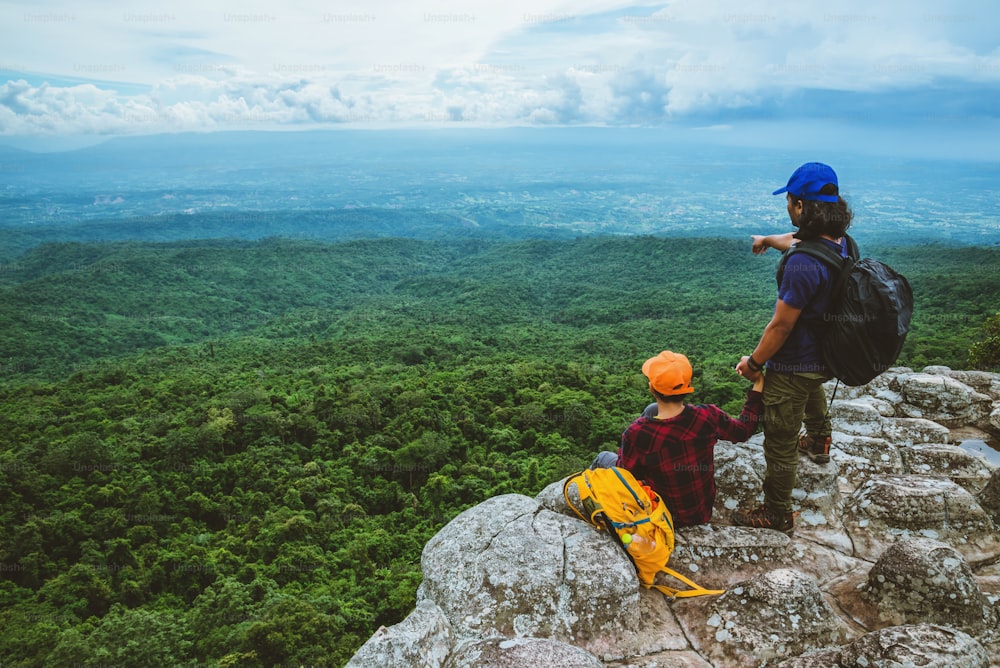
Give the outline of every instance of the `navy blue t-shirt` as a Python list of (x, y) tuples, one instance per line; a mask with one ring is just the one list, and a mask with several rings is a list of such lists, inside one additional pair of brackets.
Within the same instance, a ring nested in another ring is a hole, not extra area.
[[(795, 373), (829, 373), (823, 361), (820, 346), (820, 340), (827, 323), (824, 317), (828, 310), (833, 284), (833, 276), (828, 266), (822, 261), (804, 252), (798, 252), (790, 255), (784, 267), (781, 284), (778, 291), (778, 299), (790, 306), (803, 311), (783, 346), (767, 363), (767, 368), (776, 372)], [(839, 251), (842, 257), (847, 257), (846, 239), (839, 244), (825, 239), (819, 240)]]

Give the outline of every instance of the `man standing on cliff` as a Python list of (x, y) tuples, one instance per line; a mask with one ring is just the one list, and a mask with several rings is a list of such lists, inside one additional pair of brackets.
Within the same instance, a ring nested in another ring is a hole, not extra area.
[[(734, 512), (732, 519), (735, 525), (774, 529), (791, 534), (794, 528), (791, 497), (796, 480), (799, 451), (822, 465), (829, 461), (831, 427), (822, 383), (832, 377), (823, 359), (820, 345), (836, 275), (823, 261), (804, 252), (784, 256), (778, 271), (778, 297), (774, 313), (754, 351), (740, 360), (736, 371), (754, 381), (767, 366), (763, 395), (766, 473), (763, 481), (764, 503), (759, 508)], [(772, 194), (786, 193), (787, 209), (792, 224), (798, 230), (787, 234), (753, 237), (753, 253), (762, 254), (770, 247), (784, 252), (800, 241), (808, 240), (829, 245), (843, 257), (847, 257), (850, 240), (845, 234), (853, 214), (840, 195), (837, 177), (833, 169), (823, 163), (806, 163), (794, 171), (786, 186)], [(798, 436), (804, 422), (806, 435)]]

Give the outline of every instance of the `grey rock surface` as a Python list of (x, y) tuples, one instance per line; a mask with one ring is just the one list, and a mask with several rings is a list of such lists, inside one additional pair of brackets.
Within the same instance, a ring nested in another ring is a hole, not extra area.
[(985, 668), (991, 664), (984, 646), (967, 634), (951, 628), (927, 624), (888, 627), (865, 635), (840, 650), (838, 665), (852, 668), (866, 666), (898, 667), (917, 666), (924, 668)]
[(993, 471), (991, 476), (987, 483), (977, 497), (983, 510), (991, 517), (995, 527), (1000, 527), (1000, 468)]
[(430, 600), (419, 601), (409, 616), (401, 622), (390, 627), (381, 627), (358, 651), (347, 664), (347, 668), (382, 668), (388, 666), (424, 666), (428, 668), (438, 668), (444, 666), (449, 655), (454, 641), (449, 622), (440, 608)]
[(893, 625), (924, 623), (947, 625), (971, 633), (983, 633), (993, 623), (991, 607), (982, 592), (968, 563), (957, 550), (946, 544), (926, 538), (909, 537), (899, 539), (883, 553), (870, 571), (863, 596), (876, 606), (880, 621)]
[(460, 644), (444, 668), (535, 668), (542, 666), (553, 668), (603, 668), (604, 664), (596, 657), (582, 649), (556, 640), (533, 638), (475, 640)]
[(904, 469), (900, 449), (884, 438), (880, 438), (835, 432), (831, 449), (831, 458), (837, 465), (844, 476), (857, 481), (876, 475), (895, 473), (902, 473)]
[(848, 434), (880, 439), (883, 433), (883, 424), (884, 418), (882, 414), (870, 398), (862, 397), (857, 399), (839, 400), (834, 402), (830, 410), (833, 430)]
[(987, 484), (992, 474), (992, 470), (986, 461), (977, 455), (953, 445), (945, 444), (919, 444), (898, 449), (907, 473), (918, 475), (943, 475), (973, 494), (978, 494)]
[(944, 443), (949, 442), (949, 429), (944, 425), (919, 417), (897, 417), (895, 418), (885, 418), (883, 422), (883, 435), (886, 440), (898, 446), (911, 445), (922, 443)]
[(826, 601), (814, 578), (792, 569), (777, 569), (763, 573), (733, 587), (709, 605), (704, 625), (708, 636), (700, 643), (703, 651), (718, 665), (751, 666), (797, 655), (814, 648), (840, 645), (849, 639), (850, 629)]
[(459, 637), (540, 637), (580, 643), (596, 636), (634, 629), (639, 621), (618, 612), (638, 605), (638, 586), (631, 563), (617, 545), (584, 522), (548, 510), (529, 497), (510, 494), (490, 499), (458, 515), (425, 545), (422, 558), (423, 581), (417, 598), (433, 600), (445, 613)]
[(921, 417), (938, 422), (946, 426), (971, 425), (981, 425), (992, 409), (992, 398), (977, 391), (949, 375), (939, 375), (927, 373), (916, 373), (903, 376), (899, 382), (904, 404), (915, 409), (910, 411), (913, 417)]
[(994, 524), (973, 495), (947, 478), (940, 477), (905, 475), (891, 475), (867, 480), (860, 486), (845, 505), (843, 520), (845, 526), (854, 539), (855, 555), (873, 561), (898, 537), (914, 535), (938, 539), (952, 545), (971, 561), (982, 561), (1000, 554), (1000, 544)]

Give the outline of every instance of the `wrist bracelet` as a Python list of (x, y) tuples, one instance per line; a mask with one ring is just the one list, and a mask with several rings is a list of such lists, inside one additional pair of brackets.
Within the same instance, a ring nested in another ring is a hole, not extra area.
[(748, 356), (747, 364), (751, 371), (758, 372), (762, 370), (763, 366), (755, 360), (752, 355)]

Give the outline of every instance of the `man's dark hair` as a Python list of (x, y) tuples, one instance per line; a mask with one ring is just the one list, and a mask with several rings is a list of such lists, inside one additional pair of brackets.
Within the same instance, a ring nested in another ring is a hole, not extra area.
[(839, 197), (837, 184), (829, 183), (821, 188), (820, 195), (838, 195), (838, 202), (825, 202), (813, 200), (804, 200), (794, 195), (790, 195), (794, 203), (803, 202), (803, 211), (801, 217), (797, 220), (799, 229), (794, 235), (797, 239), (806, 240), (812, 240), (824, 235), (836, 238), (842, 237), (850, 226), (853, 217), (853, 213), (843, 198)]
[(653, 395), (660, 400), (669, 403), (682, 403), (686, 398), (690, 397), (692, 393), (688, 393), (675, 395), (664, 395), (651, 388)]

